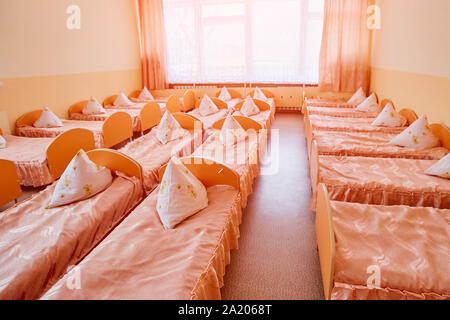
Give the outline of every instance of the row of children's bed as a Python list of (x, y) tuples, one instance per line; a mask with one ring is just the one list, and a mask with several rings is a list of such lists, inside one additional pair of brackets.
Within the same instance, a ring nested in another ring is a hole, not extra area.
[(230, 260), (230, 250), (237, 248), (242, 211), (252, 190), (252, 184), (259, 171), (259, 161), (265, 150), (267, 134), (275, 114), (274, 96), (271, 92), (257, 88), (244, 99), (235, 90), (224, 88), (214, 97), (204, 96), (197, 104), (193, 91), (187, 90), (182, 99), (173, 95), (167, 99), (156, 98), (145, 88), (127, 96), (123, 93), (106, 98), (102, 105), (93, 98), (75, 104), (69, 108), (69, 120), (61, 120), (48, 109), (32, 111), (19, 118), (16, 123), (16, 136), (0, 134), (0, 207), (21, 196), (21, 186), (47, 187), (0, 213), (0, 299), (219, 299), (225, 268)]
[(316, 211), (316, 231), (324, 292), (326, 299), (450, 299), (450, 157), (450, 131), (446, 125), (438, 123), (429, 124), (425, 115), (419, 117), (410, 109), (396, 110), (392, 101), (384, 100), (379, 103), (377, 95), (373, 92), (367, 98), (360, 88), (349, 101), (326, 99), (304, 99), (303, 109), (310, 167), (312, 194), (311, 208)]

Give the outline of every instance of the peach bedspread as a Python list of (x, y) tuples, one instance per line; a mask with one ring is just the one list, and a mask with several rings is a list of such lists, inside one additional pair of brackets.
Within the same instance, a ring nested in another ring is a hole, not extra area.
[(20, 136), (31, 137), (56, 137), (60, 134), (69, 130), (76, 128), (83, 128), (92, 131), (94, 135), (95, 143), (96, 148), (104, 148), (103, 131), (103, 121), (90, 121), (68, 120), (62, 120), (63, 127), (49, 128), (36, 128), (32, 126), (16, 127), (16, 134)]
[(143, 195), (142, 186), (139, 180), (122, 176), (114, 178), (113, 182), (109, 188), (89, 199), (57, 208), (45, 209), (51, 198), (56, 182), (42, 191), (34, 195), (30, 199), (20, 203), (2, 213), (0, 219), (0, 299), (37, 299), (54, 283), (65, 273), (68, 267), (75, 264), (89, 252), (123, 217), (135, 207)]
[(358, 111), (354, 109), (347, 108), (343, 108), (329, 107), (328, 108), (320, 107), (307, 106), (307, 107), (309, 114), (314, 114), (330, 116), (336, 117), (359, 118), (376, 118), (378, 114), (378, 112), (368, 112)]
[[(436, 160), (426, 160), (383, 158), (349, 157), (319, 156), (319, 182), (325, 183), (332, 200), (367, 204), (390, 205), (401, 205), (431, 207), (443, 209), (450, 209), (450, 180), (425, 174), (425, 170), (437, 162)], [(313, 168), (313, 172), (317, 169)]]
[(53, 181), (47, 164), (46, 151), (48, 146), (55, 139), (51, 138), (32, 138), (7, 135), (3, 135), (6, 141), (7, 147), (3, 149), (0, 149), (0, 159), (6, 159), (14, 162), (20, 181), (21, 185), (37, 187), (51, 183)]
[(129, 110), (123, 109), (106, 109), (106, 114), (92, 114), (88, 115), (81, 113), (74, 113), (70, 114), (70, 120), (94, 121), (104, 121), (112, 114), (119, 111), (129, 113), (132, 119), (133, 132), (141, 132), (140, 110), (133, 109)]
[[(274, 114), (272, 114), (271, 110), (266, 110), (254, 115), (248, 116), (248, 117), (257, 122), (263, 126), (263, 128), (270, 129), (271, 125), (272, 122), (274, 118)], [(239, 111), (235, 111), (232, 115), (241, 116), (245, 116)]]
[(223, 285), (223, 278), (226, 266), (230, 261), (230, 249), (238, 249), (239, 227), (242, 216), (238, 191), (228, 186), (214, 186), (208, 188), (208, 207), (183, 221), (173, 229), (164, 229), (156, 210), (158, 187), (78, 265), (81, 276), (81, 289), (71, 290), (65, 284), (71, 273), (67, 274), (44, 295), (42, 299), (217, 299), (221, 298), (220, 289)]
[[(313, 130), (332, 131), (337, 131), (368, 132), (382, 132), (387, 133), (398, 134), (402, 132), (407, 127), (393, 127), (375, 126), (371, 124), (372, 121), (368, 123), (354, 123), (350, 121), (339, 121), (324, 119), (316, 120), (318, 119), (310, 119), (311, 126)], [(359, 119), (357, 118), (337, 118), (340, 119)], [(326, 118), (332, 118), (331, 116)], [(335, 119), (338, 117), (334, 117)]]
[(248, 138), (233, 145), (227, 147), (223, 145), (219, 139), (219, 132), (217, 129), (200, 147), (195, 150), (192, 156), (197, 156), (215, 160), (223, 163), (227, 165), (238, 173), (240, 177), (241, 204), (244, 209), (247, 204), (247, 198), (252, 192), (253, 179), (259, 175), (259, 167), (258, 156), (259, 144), (258, 137), (254, 137)]
[[(124, 111), (128, 110), (129, 111), (134, 110), (139, 111), (148, 103), (152, 101), (147, 101), (149, 102), (138, 102), (133, 105), (128, 106), (122, 105), (124, 106), (118, 105), (120, 106), (109, 105), (103, 107), (107, 110), (110, 109), (115, 109)], [(162, 113), (164, 113), (166, 109), (166, 105), (165, 101), (155, 100), (155, 102), (157, 102), (160, 107)], [(133, 98), (132, 101), (134, 100)]]
[(186, 131), (186, 134), (182, 137), (171, 141), (166, 144), (162, 144), (156, 137), (158, 128), (154, 127), (150, 132), (137, 139), (118, 150), (129, 156), (140, 163), (143, 169), (143, 173), (144, 177), (143, 182), (146, 193), (150, 193), (159, 183), (159, 169), (169, 161), (172, 156), (182, 157), (190, 155), (202, 142), (201, 132), (199, 131), (194, 135), (194, 130)]
[[(371, 206), (331, 201), (331, 209), (333, 225), (335, 236), (335, 253), (334, 286), (332, 290), (332, 299), (417, 299), (450, 299), (450, 210), (442, 210), (431, 208), (413, 208), (405, 206)], [(380, 274), (380, 287), (369, 288), (367, 282), (370, 275), (366, 269), (370, 266), (375, 266), (379, 268)]]
[(306, 102), (306, 106), (320, 107), (337, 108), (354, 108), (358, 105), (354, 104), (349, 104), (345, 101), (347, 100), (342, 100), (334, 99), (336, 100), (328, 99), (308, 99)]
[(395, 137), (395, 134), (379, 132), (332, 132), (317, 130), (313, 132), (313, 136), (317, 143), (319, 155), (330, 155), (372, 157), (395, 158), (423, 159), (438, 160), (445, 156), (450, 151), (443, 147), (439, 147), (419, 150), (410, 148), (396, 146), (387, 144), (391, 139)]

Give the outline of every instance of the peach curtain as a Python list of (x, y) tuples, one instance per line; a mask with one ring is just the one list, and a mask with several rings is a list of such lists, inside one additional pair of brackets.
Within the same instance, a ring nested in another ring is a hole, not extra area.
[(367, 15), (366, 12), (369, 0), (325, 0), (324, 17), (324, 23), (319, 65), (319, 89), (325, 91), (343, 91), (352, 92), (361, 87), (367, 92), (369, 85), (369, 31), (366, 24)]
[(143, 84), (149, 89), (163, 89), (168, 87), (166, 73), (166, 49), (164, 19), (163, 4), (163, 0), (138, 0), (139, 29), (140, 33), (140, 44), (143, 80)]

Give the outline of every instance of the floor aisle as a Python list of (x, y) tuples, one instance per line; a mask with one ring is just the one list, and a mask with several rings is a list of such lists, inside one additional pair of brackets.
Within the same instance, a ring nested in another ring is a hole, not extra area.
[[(314, 213), (309, 210), (310, 186), (303, 119), (299, 113), (277, 113), (271, 129), (279, 129), (279, 171), (271, 175), (262, 175), (255, 180), (253, 193), (248, 200), (248, 205), (243, 214), (243, 220), (240, 229), (239, 249), (231, 252), (231, 263), (227, 268), (222, 291), (222, 299), (323, 299), (321, 278), (316, 246), (314, 223)], [(271, 160), (278, 155), (272, 153)]]

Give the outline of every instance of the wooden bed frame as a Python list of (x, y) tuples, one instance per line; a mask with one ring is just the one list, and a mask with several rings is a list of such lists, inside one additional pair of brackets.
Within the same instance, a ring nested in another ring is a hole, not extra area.
[[(118, 111), (109, 116), (104, 122), (102, 131), (103, 131), (104, 144), (106, 148), (108, 148), (133, 137), (133, 133), (132, 122), (131, 116), (127, 113), (122, 111)], [(43, 111), (44, 110), (35, 110), (22, 115), (16, 122), (16, 127), (33, 126), (34, 122), (39, 119)]]
[(187, 112), (194, 109), (196, 105), (196, 101), (195, 94), (193, 90), (189, 89), (190, 90), (186, 90), (183, 96), (183, 103), (181, 107), (181, 111), (183, 112)]
[(411, 124), (418, 119), (418, 117), (416, 113), (413, 110), (406, 108), (403, 109), (398, 112), (398, 113), (405, 118), (406, 118), (407, 122), (408, 125), (412, 125)]
[(89, 102), (89, 100), (83, 100), (81, 101), (76, 103), (69, 107), (68, 112), (69, 118), (70, 120), (70, 115), (76, 113), (82, 113), (82, 110), (86, 108), (86, 107)]
[[(228, 104), (224, 101), (215, 97), (210, 97), (210, 98), (219, 109), (228, 109)], [(197, 109), (199, 108), (201, 103), (201, 99), (196, 102), (195, 107)]]
[(335, 237), (332, 220), (331, 213), (329, 196), (325, 185), (321, 183), (318, 188), (316, 211), (316, 218), (315, 225), (319, 258), (325, 299), (330, 300), (332, 289), (334, 285), (335, 248)]
[(117, 98), (118, 94), (113, 94), (115, 95), (112, 95), (104, 99), (103, 104), (104, 107), (109, 105), (113, 105), (114, 102)]
[[(264, 101), (259, 99), (253, 99), (253, 100), (258, 107), (261, 112), (264, 111), (270, 110), (270, 105)], [(240, 110), (243, 105), (245, 101), (241, 101), (234, 106), (234, 107), (236, 110)]]
[[(237, 121), (238, 121), (242, 128), (247, 131), (248, 130), (252, 129), (258, 132), (259, 131), (263, 129), (262, 125), (254, 120), (250, 118), (243, 116), (231, 116)], [(215, 129), (221, 130), (224, 122), (226, 119), (226, 117), (223, 118), (215, 122), (212, 127)]]
[(115, 171), (119, 171), (128, 175), (136, 177), (142, 181), (143, 177), (143, 171), (141, 165), (136, 161), (130, 157), (116, 150), (106, 149), (95, 149), (87, 152), (89, 159), (98, 165), (103, 166)]
[[(179, 159), (204, 185), (206, 187), (217, 185), (228, 185), (233, 187), (240, 191), (240, 178), (236, 171), (230, 168), (226, 165), (217, 161), (205, 158), (197, 157), (184, 157)], [(159, 181), (162, 181), (167, 165), (167, 164), (160, 168), (159, 173)]]
[(170, 95), (166, 103), (166, 110), (170, 112), (170, 113), (181, 112), (181, 103), (179, 97), (175, 95)]
[[(227, 89), (229, 93), (232, 98), (233, 99), (242, 98), (242, 97), (241, 93), (236, 90), (227, 88)], [(215, 97), (217, 97), (217, 99), (220, 95), (221, 90), (220, 89), (217, 93), (216, 91)]]
[(20, 182), (14, 162), (8, 160), (0, 159), (0, 207), (18, 198), (22, 195), (21, 187), (20, 186)]
[(46, 151), (48, 167), (51, 175), (54, 180), (58, 179), (62, 174), (72, 159), (77, 153), (82, 148), (85, 152), (95, 149), (95, 142), (93, 133), (89, 130), (81, 128), (76, 128), (67, 131), (61, 134), (48, 146)]
[(187, 130), (196, 130), (201, 129), (203, 132), (203, 125), (200, 119), (192, 115), (181, 112), (177, 112), (172, 114), (175, 119), (180, 125), (183, 128)]
[(152, 128), (160, 123), (161, 117), (161, 111), (160, 107), (158, 103), (154, 101), (148, 103), (144, 106), (140, 112), (141, 129), (141, 133), (142, 133), (147, 130)]
[(442, 147), (444, 147), (449, 150), (450, 150), (450, 131), (449, 127), (442, 123), (434, 123), (429, 125), (430, 128), (434, 136), (435, 134), (436, 138), (438, 138), (440, 142)]

